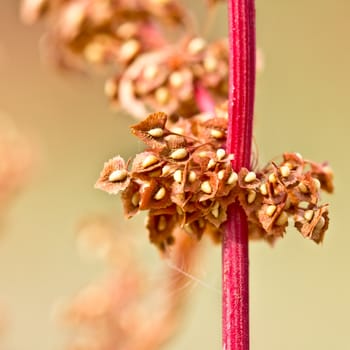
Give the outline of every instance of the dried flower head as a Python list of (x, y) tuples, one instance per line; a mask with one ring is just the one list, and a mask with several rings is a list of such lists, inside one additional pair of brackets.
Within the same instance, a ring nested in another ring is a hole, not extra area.
[(150, 239), (162, 252), (175, 243), (173, 232), (177, 227), (181, 227), (189, 234), (198, 238), (207, 233), (216, 239), (220, 239), (223, 226), (227, 218), (227, 206), (238, 200), (245, 211), (249, 221), (251, 238), (263, 238), (270, 242), (284, 235), (290, 217), (294, 219), (296, 228), (306, 237), (312, 239), (317, 243), (321, 242), (328, 225), (328, 205), (319, 205), (320, 190), (332, 191), (332, 174), (328, 166), (305, 160), (297, 153), (285, 153), (280, 164), (271, 162), (261, 170), (250, 171), (244, 168), (237, 173), (232, 170), (231, 161), (233, 156), (226, 154), (225, 149), (227, 122), (224, 104), (215, 117), (204, 114), (194, 116), (190, 118), (179, 118), (176, 122), (167, 121), (166, 113), (154, 113), (143, 121), (131, 127), (132, 133), (144, 142), (147, 146), (146, 150), (135, 157), (128, 171), (125, 167), (125, 163), (119, 159), (125, 171), (124, 182), (116, 188), (109, 177), (111, 161), (106, 163), (96, 187), (114, 194), (121, 190), (126, 217), (131, 217), (141, 210), (149, 210), (147, 225)]
[[(186, 294), (185, 287), (188, 283), (188, 278), (176, 269), (168, 269), (162, 272), (162, 278), (151, 281), (149, 276), (135, 259), (135, 246), (126, 235), (120, 233), (112, 220), (103, 216), (95, 216), (84, 220), (79, 226), (78, 236), (79, 248), (84, 241), (84, 247), (88, 246), (90, 253), (94, 248), (99, 255), (101, 249), (109, 254), (102, 254), (110, 266), (110, 271), (106, 277), (99, 282), (92, 283), (83, 289), (69, 302), (59, 308), (59, 320), (70, 328), (70, 335), (67, 342), (67, 349), (134, 350), (157, 350), (175, 333)], [(196, 247), (190, 237), (181, 234), (178, 239), (178, 245), (169, 253), (169, 263), (186, 272), (191, 271), (193, 261), (196, 255)]]

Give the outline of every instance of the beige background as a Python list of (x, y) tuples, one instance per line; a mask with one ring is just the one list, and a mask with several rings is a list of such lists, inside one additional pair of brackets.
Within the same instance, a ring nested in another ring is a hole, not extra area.
[[(349, 102), (350, 60), (350, 2), (346, 0), (257, 0), (258, 45), (265, 51), (265, 72), (258, 78), (255, 135), (261, 163), (285, 151), (297, 151), (318, 161), (330, 160), (336, 174), (336, 194), (325, 198), (331, 205), (331, 226), (322, 247), (302, 239), (294, 229), (289, 230), (286, 238), (273, 249), (263, 243), (251, 244), (251, 350), (322, 350), (350, 348), (349, 316), (350, 274), (348, 212), (349, 182), (350, 110)], [(103, 212), (121, 217), (119, 201), (91, 188), (103, 162), (117, 153), (128, 157), (142, 147), (126, 131), (133, 120), (110, 112), (102, 92), (102, 80), (84, 77), (62, 76), (39, 63), (38, 40), (42, 29), (24, 27), (17, 18), (18, 2), (13, 0), (0, 0), (0, 109), (10, 114), (20, 128), (32, 136), (40, 148), (41, 160), (31, 185), (16, 200), (9, 216), (6, 231), (0, 243), (0, 299), (6, 307), (10, 321), (3, 349), (20, 350), (35, 350), (62, 349), (62, 332), (51, 320), (51, 306), (60, 298), (71, 295), (87, 282), (98, 276), (101, 265), (83, 263), (78, 256), (74, 243), (74, 228), (78, 219), (90, 213)], [(220, 248), (210, 245), (198, 276), (211, 287), (198, 286), (190, 294), (190, 305), (178, 338), (165, 348), (169, 350), (206, 349), (220, 349), (220, 296), (215, 290), (220, 289)], [(223, 7), (215, 24), (213, 37), (226, 31), (225, 12)], [(154, 248), (146, 244), (146, 235), (139, 229), (137, 233), (148, 251), (155, 255)], [(129, 224), (133, 227), (142, 227), (140, 218)]]

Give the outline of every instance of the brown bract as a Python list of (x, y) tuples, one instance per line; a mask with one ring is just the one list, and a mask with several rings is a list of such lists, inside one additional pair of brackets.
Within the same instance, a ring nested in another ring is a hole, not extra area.
[[(227, 216), (227, 208), (232, 203), (238, 200), (245, 211), (251, 231), (251, 238), (261, 238), (271, 243), (284, 235), (290, 218), (294, 219), (296, 228), (306, 237), (320, 243), (328, 226), (328, 205), (319, 206), (320, 188), (332, 189), (330, 172), (328, 166), (304, 160), (298, 153), (285, 153), (281, 163), (272, 162), (260, 170), (253, 171), (243, 168), (236, 174), (231, 167), (231, 161), (234, 156), (227, 154), (224, 148), (226, 140), (227, 122), (223, 106), (217, 117), (204, 114), (196, 115), (191, 118), (179, 118), (175, 121), (168, 121), (166, 113), (155, 113), (148, 116), (144, 121), (132, 126), (132, 133), (145, 143), (148, 148), (143, 152), (136, 155), (131, 165), (131, 171), (127, 171), (127, 178), (118, 188), (123, 186), (122, 195), (126, 217), (131, 217), (141, 210), (149, 210), (147, 225), (151, 242), (164, 252), (175, 243), (173, 232), (178, 227), (182, 227), (188, 234), (200, 239), (205, 233), (216, 240), (220, 239)], [(108, 164), (115, 164), (112, 159), (106, 166), (101, 175), (103, 185), (108, 180), (112, 170)], [(119, 168), (125, 169), (125, 163), (118, 158)], [(112, 187), (101, 188), (109, 192)], [(115, 182), (107, 186), (116, 186)]]

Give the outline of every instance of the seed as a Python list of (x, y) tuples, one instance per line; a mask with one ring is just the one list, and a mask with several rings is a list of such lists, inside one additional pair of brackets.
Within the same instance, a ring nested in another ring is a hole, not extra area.
[(168, 102), (170, 97), (169, 90), (165, 87), (161, 87), (157, 89), (155, 93), (155, 97), (158, 103), (162, 105), (164, 105)]
[(216, 165), (216, 161), (214, 159), (210, 159), (208, 163), (207, 168), (208, 170), (212, 168)]
[(192, 54), (196, 54), (203, 50), (204, 49), (206, 45), (206, 41), (203, 39), (198, 37), (191, 40), (188, 45), (188, 51)]
[(198, 221), (198, 225), (200, 228), (204, 228), (205, 226), (205, 222), (201, 217)]
[(269, 205), (266, 209), (266, 214), (271, 217), (272, 217), (275, 212), (277, 208), (275, 205)]
[(269, 182), (272, 183), (276, 183), (277, 181), (276, 177), (274, 173), (271, 173), (268, 178)]
[(172, 130), (171, 131), (176, 134), (183, 135), (184, 135), (184, 129), (179, 127), (174, 127), (170, 129)]
[(128, 61), (134, 57), (137, 54), (141, 47), (140, 42), (134, 39), (131, 39), (127, 41), (120, 47), (119, 56), (122, 61)]
[(98, 42), (94, 42), (92, 43), (87, 45), (84, 50), (84, 55), (86, 59), (87, 60), (92, 63), (99, 63), (103, 60), (103, 56), (105, 52), (105, 48), (103, 44)]
[(128, 39), (137, 34), (137, 28), (135, 24), (131, 22), (126, 22), (118, 27), (116, 34), (120, 37), (124, 39)]
[(203, 158), (206, 157), (207, 157), (207, 152), (206, 151), (202, 151), (199, 153), (199, 157)]
[(170, 84), (174, 87), (176, 88), (180, 87), (183, 83), (184, 82), (183, 75), (179, 72), (174, 72), (170, 75), (169, 80)]
[(308, 193), (308, 189), (306, 185), (302, 182), (300, 182), (298, 186), (300, 191), (305, 194)]
[(287, 197), (284, 208), (287, 210), (289, 209), (291, 205), (291, 201), (290, 201), (289, 197)]
[(213, 72), (217, 69), (218, 65), (218, 62), (216, 58), (212, 56), (206, 56), (204, 60), (204, 67), (207, 72)]
[(306, 201), (301, 201), (300, 203), (299, 201), (298, 208), (302, 209), (306, 209), (305, 210), (309, 207), (309, 203)]
[(286, 166), (290, 169), (293, 169), (293, 165), (289, 162), (287, 162), (283, 165)]
[(176, 170), (174, 173), (173, 177), (174, 179), (177, 183), (181, 183), (182, 179), (182, 171), (180, 170)]
[(114, 79), (108, 79), (105, 84), (104, 89), (105, 95), (110, 98), (112, 98), (116, 96), (117, 95), (118, 87)]
[(229, 185), (232, 185), (236, 183), (238, 179), (238, 177), (237, 173), (233, 171), (230, 175), (227, 181), (225, 182)]
[(261, 194), (265, 196), (268, 194), (267, 187), (267, 185), (266, 184), (262, 184), (259, 189), (260, 189)]
[(143, 161), (142, 163), (142, 167), (145, 168), (146, 168), (158, 162), (158, 158), (156, 156), (152, 155), (148, 155)]
[(219, 180), (223, 180), (223, 179), (225, 175), (225, 170), (223, 170), (225, 169), (221, 170), (217, 173), (219, 174), (217, 175)]
[(252, 182), (256, 180), (256, 176), (255, 172), (248, 172), (244, 179), (244, 181), (248, 183)]
[(303, 160), (303, 158), (301, 154), (297, 152), (294, 154), (301, 160)]
[(210, 184), (209, 181), (204, 181), (201, 185), (201, 187), (200, 187), (203, 192), (209, 194), (212, 192), (212, 189)]
[(188, 178), (189, 182), (192, 183), (196, 180), (197, 176), (195, 172), (194, 171), (190, 171)]
[(166, 191), (164, 187), (161, 187), (156, 193), (154, 196), (155, 201), (156, 200), (160, 200), (164, 198), (166, 194)]
[(194, 235), (194, 233), (193, 228), (192, 230), (190, 223), (189, 225), (188, 223), (184, 225), (184, 228), (186, 232), (192, 235)]
[(180, 148), (178, 149), (177, 149), (170, 154), (170, 158), (174, 159), (175, 160), (180, 160), (186, 158), (188, 154), (188, 151), (184, 148)]
[(136, 207), (139, 205), (140, 198), (140, 196), (139, 192), (135, 192), (137, 193), (134, 193), (131, 199), (131, 202), (135, 208)]
[(210, 133), (212, 137), (217, 138), (215, 139), (220, 139), (224, 137), (224, 132), (220, 130), (216, 129), (211, 129)]
[(161, 128), (153, 128), (148, 131), (148, 135), (149, 134), (154, 137), (159, 138), (157, 137), (162, 137), (164, 133), (163, 129)]
[(277, 226), (281, 226), (285, 225), (288, 221), (288, 214), (284, 211), (282, 211), (278, 218), (275, 222), (275, 223)]
[(316, 190), (320, 190), (321, 186), (321, 185), (320, 181), (316, 178), (313, 178), (314, 183), (316, 188), (318, 189)]
[(158, 231), (162, 231), (166, 229), (167, 225), (167, 222), (165, 217), (164, 216), (160, 216), (157, 227), (158, 229)]
[(314, 213), (314, 211), (312, 210), (308, 210), (304, 213), (304, 217), (307, 221), (311, 221), (313, 217)]
[(282, 166), (280, 169), (281, 175), (284, 177), (288, 177), (290, 174), (290, 168), (287, 166)]
[(117, 182), (125, 180), (125, 177), (126, 179), (128, 173), (127, 172), (125, 169), (120, 169), (122, 170), (116, 170), (112, 172), (109, 176), (108, 180), (111, 182)]
[(322, 216), (321, 216), (315, 227), (315, 230), (319, 231), (320, 230), (325, 226), (326, 221), (324, 217)]
[(143, 72), (143, 77), (148, 80), (150, 80), (154, 79), (158, 72), (158, 67), (155, 65), (150, 65), (145, 68)]
[(214, 208), (211, 210), (211, 214), (216, 218), (220, 217), (219, 216), (219, 208)]
[(226, 153), (224, 149), (221, 148), (217, 150), (216, 153), (218, 159), (221, 160), (225, 157)]
[(162, 175), (165, 176), (169, 174), (170, 172), (171, 167), (169, 165), (165, 165), (162, 169)]
[(248, 204), (252, 204), (255, 201), (256, 197), (256, 192), (253, 190), (249, 190), (247, 197), (247, 202)]

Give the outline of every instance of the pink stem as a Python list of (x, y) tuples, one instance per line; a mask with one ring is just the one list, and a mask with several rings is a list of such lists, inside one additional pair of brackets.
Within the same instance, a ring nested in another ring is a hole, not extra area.
[[(242, 167), (250, 168), (255, 85), (255, 13), (254, 0), (229, 0), (229, 41), (230, 45), (229, 102), (228, 106), (229, 122), (226, 148), (228, 153), (234, 154), (232, 165), (236, 172)], [(222, 253), (223, 279), (223, 314), (222, 318), (223, 334), (223, 345), (225, 350), (249, 350), (249, 272), (248, 249), (248, 226), (247, 219), (243, 210), (237, 202), (230, 207), (226, 229), (223, 239)]]

